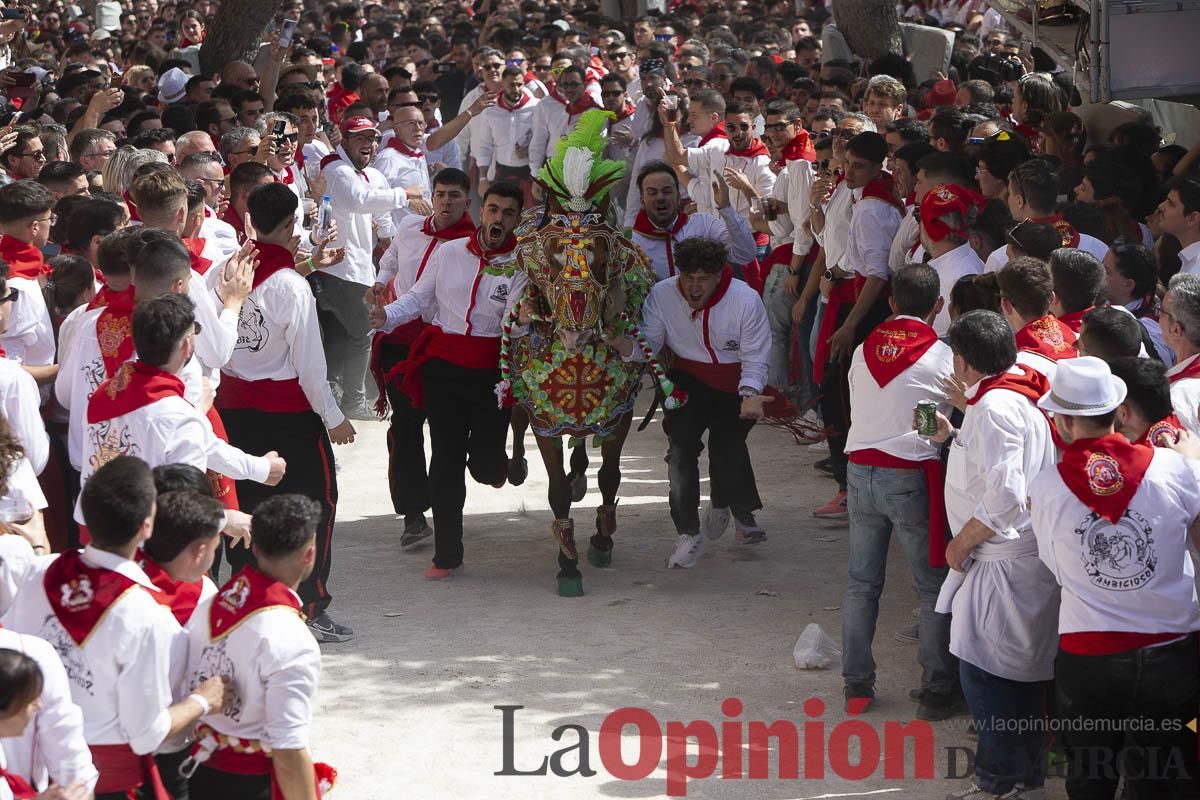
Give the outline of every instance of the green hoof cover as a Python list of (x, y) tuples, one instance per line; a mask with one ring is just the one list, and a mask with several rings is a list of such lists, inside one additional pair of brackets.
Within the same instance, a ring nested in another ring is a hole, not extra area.
[(577, 577), (558, 577), (558, 594), (563, 597), (578, 597), (584, 594), (582, 583), (582, 576)]
[(589, 563), (595, 567), (602, 568), (610, 566), (612, 561), (612, 550), (601, 550), (593, 546), (588, 547), (587, 556)]

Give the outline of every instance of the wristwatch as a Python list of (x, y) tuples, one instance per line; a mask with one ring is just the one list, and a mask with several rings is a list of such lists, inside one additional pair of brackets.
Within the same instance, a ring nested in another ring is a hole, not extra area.
[(827, 268), (823, 274), (824, 279), (831, 282), (836, 280), (832, 268)]
[(744, 398), (756, 396), (758, 392), (752, 388), (747, 386), (743, 386), (739, 388), (738, 393), (740, 397)]

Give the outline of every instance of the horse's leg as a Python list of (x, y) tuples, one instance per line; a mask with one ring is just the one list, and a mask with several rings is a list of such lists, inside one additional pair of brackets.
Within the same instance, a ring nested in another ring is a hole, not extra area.
[(508, 482), (514, 486), (519, 486), (524, 483), (528, 475), (528, 464), (525, 454), (524, 436), (529, 426), (529, 419), (527, 411), (519, 404), (512, 408), (510, 426), (512, 433), (512, 456), (509, 460), (508, 467)]
[(559, 547), (558, 561), (560, 568), (557, 577), (559, 595), (568, 597), (581, 596), (583, 592), (581, 574), (578, 569), (578, 556), (575, 543), (573, 520), (570, 516), (571, 502), (571, 490), (569, 481), (565, 472), (561, 438), (536, 436), (536, 441), (549, 477), (548, 501), (555, 518), (552, 527), (552, 532)]
[(581, 501), (587, 492), (587, 482), (586, 471), (589, 465), (586, 436), (578, 447), (571, 448), (570, 465), (570, 471), (567, 477), (571, 487), (571, 501), (576, 502)]
[(596, 525), (596, 533), (591, 537), (588, 552), (589, 562), (598, 567), (605, 567), (611, 564), (613, 544), (612, 537), (617, 528), (616, 521), (617, 492), (621, 481), (620, 460), (623, 445), (631, 427), (633, 413), (627, 411), (609, 437), (603, 440), (601, 447), (602, 465), (598, 473), (598, 483), (602, 496), (602, 504), (597, 508)]

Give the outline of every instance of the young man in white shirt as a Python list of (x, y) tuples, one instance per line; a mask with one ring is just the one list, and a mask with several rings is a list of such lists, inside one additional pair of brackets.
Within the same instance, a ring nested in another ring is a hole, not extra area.
[[(1054, 669), (1057, 716), (1068, 723), (1062, 727), (1063, 745), (1071, 766), (1065, 782), (1070, 797), (1115, 797), (1120, 775), (1111, 768), (1114, 753), (1130, 794), (1187, 797), (1200, 795), (1200, 773), (1194, 732), (1188, 730), (1200, 701), (1200, 669), (1197, 664), (1195, 633), (1200, 630), (1200, 612), (1191, 549), (1200, 539), (1200, 484), (1194, 464), (1168, 449), (1132, 443), (1114, 430), (1115, 417), (1126, 396), (1126, 386), (1100, 358), (1083, 357), (1060, 363), (1039, 406), (1051, 414), (1065, 446), (1058, 468), (1045, 470), (1030, 485), (1031, 518), (1041, 560), (1062, 587), (1058, 623), (1058, 650)], [(1154, 718), (1155, 726), (1121, 726), (1120, 720), (1139, 721)]]
[(585, 90), (586, 76), (583, 68), (572, 65), (565, 68), (560, 74), (550, 95), (539, 102), (533, 111), (532, 130), (528, 156), (531, 174), (536, 174), (553, 154), (559, 139), (570, 131), (584, 111), (600, 107), (595, 99)]
[(81, 494), (81, 504), (93, 543), (86, 548), (41, 561), (26, 581), (5, 618), (5, 627), (43, 637), (57, 650), (67, 669), (73, 699), (83, 712), (85, 737), (100, 775), (95, 800), (118, 800), (137, 787), (158, 780), (152, 754), (168, 738), (187, 731), (201, 716), (220, 709), (233, 698), (225, 687), (226, 676), (213, 674), (181, 702), (172, 705), (170, 662), (172, 643), (178, 627), (167, 609), (152, 597), (158, 590), (132, 558), (151, 535), (156, 494), (150, 468), (137, 458), (122, 455), (98, 470)]
[(1055, 579), (1038, 558), (1038, 546), (1030, 524), (1029, 487), (1038, 475), (1053, 468), (1056, 455), (1050, 424), (1036, 404), (1049, 388), (1044, 375), (1018, 363), (1011, 328), (1000, 314), (979, 309), (960, 316), (949, 328), (949, 343), (954, 353), (955, 377), (966, 386), (967, 407), (960, 430), (953, 431), (948, 420), (938, 413), (938, 432), (929, 439), (938, 444), (953, 436), (946, 472), (946, 512), (952, 535), (944, 555), (951, 570), (939, 596), (938, 611), (951, 611), (950, 650), (960, 661), (960, 681), (979, 734), (973, 783), (950, 798), (981, 800), (1037, 792), (1044, 783), (1047, 759), (1044, 725), (1046, 682), (1053, 678), (1059, 592)]
[[(765, 144), (754, 135), (754, 118), (751, 108), (745, 103), (735, 100), (727, 104), (724, 119), (728, 140), (728, 148), (722, 159), (711, 159), (715, 167), (726, 180), (731, 180), (738, 191), (732, 194), (730, 200), (737, 214), (749, 220), (752, 197), (769, 197), (776, 182), (776, 174), (771, 167), (771, 156)], [(756, 257), (759, 262), (764, 261), (769, 251), (770, 237), (766, 232), (755, 232)]]
[(495, 387), (499, 379), (500, 338), (505, 317), (524, 292), (528, 277), (516, 267), (514, 230), (520, 217), (524, 195), (517, 185), (494, 182), (483, 197), (479, 230), (471, 237), (456, 239), (439, 247), (421, 277), (409, 291), (385, 307), (378, 298), (369, 311), (372, 326), (386, 334), (436, 308), (432, 324), (425, 328), (410, 349), (408, 359), (392, 371), (415, 408), (426, 408), (432, 445), (429, 472), (429, 488), (434, 521), (435, 553), (425, 578), (442, 581), (451, 577), (463, 564), (462, 521), (466, 493), (465, 470), (478, 482), (500, 488), (506, 483), (508, 458), (505, 449), (510, 409), (497, 407)]
[(854, 352), (849, 373), (850, 428), (847, 439), (850, 539), (847, 587), (842, 616), (843, 675), (848, 710), (861, 714), (875, 699), (875, 664), (871, 650), (883, 587), (889, 542), (893, 534), (900, 540), (920, 599), (918, 660), (922, 668), (918, 719), (943, 720), (965, 706), (958, 688), (958, 661), (949, 653), (950, 617), (933, 610), (946, 573), (945, 550), (944, 478), (939, 449), (912, 429), (913, 412), (921, 401), (937, 403), (946, 414), (950, 407), (943, 386), (953, 373), (953, 359), (949, 346), (940, 341), (931, 324), (944, 304), (938, 275), (932, 266), (916, 264), (904, 267), (892, 277), (890, 305), (895, 315), (874, 329)]
[(223, 713), (209, 715), (197, 729), (192, 759), (185, 767), (190, 771), (189, 796), (197, 798), (313, 800), (321, 795), (308, 746), (321, 664), (320, 649), (305, 627), (297, 587), (311, 575), (318, 556), (317, 530), (321, 513), (316, 502), (302, 495), (282, 494), (264, 501), (255, 512), (253, 552), (256, 560), (236, 574), (209, 601), (197, 609), (187, 627), (189, 643), (186, 686), (200, 686), (213, 675), (231, 675), (235, 702)]
[(483, 112), (476, 126), (474, 156), (480, 172), (479, 190), (483, 193), (492, 180), (503, 181), (519, 184), (526, 195), (526, 203), (532, 203), (531, 178), (529, 163), (529, 147), (533, 134), (533, 115), (539, 101), (524, 89), (525, 73), (521, 67), (506, 67), (502, 74), (503, 89), (498, 95), (496, 104)]
[[(389, 487), (394, 511), (404, 517), (404, 529), (400, 539), (400, 547), (409, 547), (433, 534), (423, 514), (430, 509), (424, 430), (426, 416), (423, 409), (414, 408), (410, 399), (388, 375), (399, 364), (407, 359), (410, 348), (433, 317), (432, 308), (420, 317), (386, 334), (376, 333), (372, 354), (371, 369), (382, 398), (376, 409), (392, 407), (387, 441), (389, 458)], [(433, 261), (434, 254), (447, 242), (475, 235), (475, 226), (469, 214), (470, 181), (462, 170), (447, 168), (435, 175), (433, 190), (433, 214), (425, 219), (413, 214), (399, 223), (397, 236), (381, 259), (379, 277), (365, 299), (372, 305), (391, 288), (397, 298), (410, 291)]]
[[(688, 396), (681, 406), (667, 411), (669, 494), (671, 515), (678, 534), (677, 548), (668, 561), (668, 567), (690, 568), (697, 565), (706, 540), (721, 537), (733, 516), (738, 543), (755, 544), (766, 540), (766, 533), (753, 516), (761, 507), (746, 439), (755, 422), (763, 417), (771, 337), (765, 309), (755, 290), (733, 277), (726, 246), (720, 240), (695, 237), (681, 242), (677, 248), (679, 276), (656, 283), (643, 306), (642, 332), (652, 353), (669, 347), (675, 358), (667, 376)], [(702, 522), (698, 510), (700, 495), (699, 457), (707, 430), (712, 500)], [(615, 344), (624, 355), (634, 352), (628, 339)]]
[(1171, 397), (1176, 414), (1183, 425), (1195, 435), (1200, 435), (1200, 342), (1200, 275), (1180, 273), (1172, 277), (1163, 300), (1159, 317), (1164, 340), (1176, 355), (1176, 362), (1167, 372), (1171, 387)]
[(1175, 236), (1182, 246), (1179, 256), (1181, 263), (1181, 272), (1188, 274), (1200, 274), (1200, 179), (1189, 177), (1176, 177), (1169, 182), (1167, 196), (1159, 206), (1161, 217), (1159, 224), (1162, 230)]
[[(11, 428), (36, 474), (40, 474), (47, 464), (50, 453), (50, 444), (45, 425), (39, 410), (41, 398), (36, 381), (33, 376), (16, 362), (7, 358), (2, 345), (0, 345), (0, 413)], [(4, 267), (0, 267), (0, 337), (7, 329), (16, 305), (24, 300), (20, 290), (10, 285)]]
[(679, 192), (679, 182), (676, 173), (665, 161), (652, 161), (643, 167), (636, 179), (642, 206), (633, 225), (632, 240), (647, 254), (658, 281), (676, 277), (675, 251), (681, 242), (691, 238), (717, 239), (726, 244), (733, 260), (743, 264), (753, 259), (755, 248), (753, 236), (746, 219), (738, 215), (729, 203), (729, 190), (722, 177), (718, 177), (715, 191), (718, 215), (702, 213), (688, 214), (681, 210), (683, 202)]
[[(274, 494), (298, 492), (314, 499), (321, 509), (316, 567), (300, 588), (313, 634), (322, 642), (347, 641), (354, 630), (331, 619), (327, 611), (332, 599), (328, 587), (338, 489), (332, 445), (354, 442), (355, 429), (336, 403), (326, 379), (327, 371), (316, 320), (316, 303), (306, 280), (296, 272), (289, 244), (296, 198), (285, 186), (270, 184), (253, 190), (248, 199), (249, 216), (257, 237), (254, 241), (257, 257), (251, 290), (238, 319), (238, 344), (225, 368), (215, 402), (232, 443), (250, 452), (277, 450), (288, 465), (287, 475), (275, 488), (242, 481), (237, 488), (242, 509), (253, 514), (258, 505)], [(247, 562), (246, 550), (230, 547), (226, 555), (235, 571)]]
[(1083, 250), (1072, 248), (1059, 248), (1050, 253), (1049, 266), (1054, 294), (1050, 311), (1065, 325), (1078, 335), (1082, 326), (1084, 316), (1098, 304), (1103, 304), (1105, 300), (1106, 272), (1100, 260)]
[(725, 167), (724, 157), (730, 146), (725, 123), (726, 102), (716, 90), (706, 89), (693, 93), (689, 99), (687, 124), (689, 132), (701, 137), (697, 146), (684, 148), (679, 133), (678, 109), (668, 110), (660, 103), (658, 111), (664, 130), (665, 160), (677, 169), (686, 168), (690, 178), (686, 187), (690, 198), (697, 203), (697, 211), (714, 214), (718, 211), (712, 191), (712, 181)]
[(6, 357), (21, 364), (42, 383), (52, 379), (55, 373), (55, 339), (49, 313), (41, 289), (50, 272), (40, 250), (46, 243), (49, 235), (51, 214), (56, 199), (43, 185), (27, 180), (0, 186), (0, 255), (8, 264), (8, 285), (20, 291), (21, 301), (13, 306), (7, 329), (0, 336), (0, 346), (6, 351)]
[[(928, 263), (937, 273), (940, 283), (940, 296), (947, 299), (956, 283), (961, 277), (983, 273), (984, 265), (969, 243), (969, 228), (987, 201), (971, 190), (954, 184), (942, 184), (926, 192), (919, 206), (921, 244), (930, 256)], [(933, 328), (939, 336), (944, 336), (950, 325), (949, 310), (945, 303), (933, 322)]]
[(1076, 357), (1076, 333), (1050, 312), (1054, 299), (1051, 274), (1045, 262), (1029, 256), (1021, 256), (1008, 262), (996, 275), (1001, 293), (1001, 312), (1014, 331), (1017, 350), (1017, 363), (1028, 365), (1049, 378), (1057, 361)]
[(1171, 387), (1165, 365), (1154, 359), (1135, 356), (1127, 356), (1108, 361), (1112, 373), (1126, 384), (1127, 395), (1117, 410), (1114, 428), (1130, 441), (1155, 447), (1170, 447), (1179, 441), (1184, 427), (1175, 412), (1171, 400)]

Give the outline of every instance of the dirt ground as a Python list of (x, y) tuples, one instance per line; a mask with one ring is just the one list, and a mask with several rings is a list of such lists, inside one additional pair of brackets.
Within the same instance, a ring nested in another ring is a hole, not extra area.
[[(706, 721), (718, 732), (723, 721), (732, 727), (713, 777), (686, 782), (686, 797), (803, 799), (855, 797), (940, 798), (964, 784), (966, 749), (974, 748), (964, 718), (931, 725), (933, 779), (914, 780), (914, 749), (874, 756), (871, 741), (891, 741), (892, 722), (911, 722), (917, 705), (906, 694), (920, 682), (915, 646), (894, 641), (894, 631), (914, 624), (915, 595), (898, 547), (894, 547), (875, 642), (879, 697), (871, 709), (846, 728), (839, 663), (826, 670), (800, 671), (791, 651), (804, 626), (814, 622), (839, 641), (847, 528), (810, 517), (836, 486), (810, 465), (826, 453), (795, 443), (784, 431), (757, 425), (750, 443), (764, 509), (758, 517), (771, 538), (758, 546), (737, 545), (731, 529), (691, 571), (664, 569), (675, 542), (666, 500), (665, 439), (658, 419), (627, 442), (613, 565), (605, 570), (584, 565), (585, 598), (563, 599), (555, 593), (556, 547), (551, 537), (544, 471), (530, 436), (530, 477), (521, 488), (468, 485), (465, 573), (440, 584), (423, 580), (432, 544), (401, 552), (386, 484), (385, 424), (359, 422), (357, 443), (337, 450), (340, 495), (332, 583), (334, 617), (356, 628), (352, 642), (324, 646), (324, 669), (313, 737), (314, 753), (341, 773), (335, 799), (373, 798), (645, 798), (669, 795), (666, 747), (656, 769), (640, 780), (620, 780), (601, 759), (601, 724), (610, 713), (626, 705), (647, 710), (665, 729), (668, 721)], [(751, 722), (789, 721), (802, 730), (803, 748), (831, 738), (822, 778), (810, 770), (817, 759), (801, 757), (800, 779), (780, 779), (776, 748), (771, 747), (767, 779), (721, 778), (723, 766), (747, 776)], [(511, 771), (535, 771), (554, 751), (576, 747), (554, 764), (569, 773), (579, 767), (578, 728), (551, 735), (562, 724), (587, 729), (589, 777), (495, 775), (505, 769), (504, 713), (495, 706), (512, 706)], [(594, 521), (596, 451), (588, 494), (574, 514), (584, 547)], [(640, 758), (636, 728), (626, 727), (622, 753), (630, 766)], [(660, 742), (651, 736), (640, 743), (649, 765)], [(739, 698), (744, 710), (728, 716), (721, 709), (726, 698)], [(1049, 798), (1064, 797), (1061, 781), (1051, 781)], [(695, 765), (700, 757), (693, 743), (685, 763)], [(805, 701), (824, 700), (824, 714)], [(852, 775), (861, 758), (865, 778)]]

